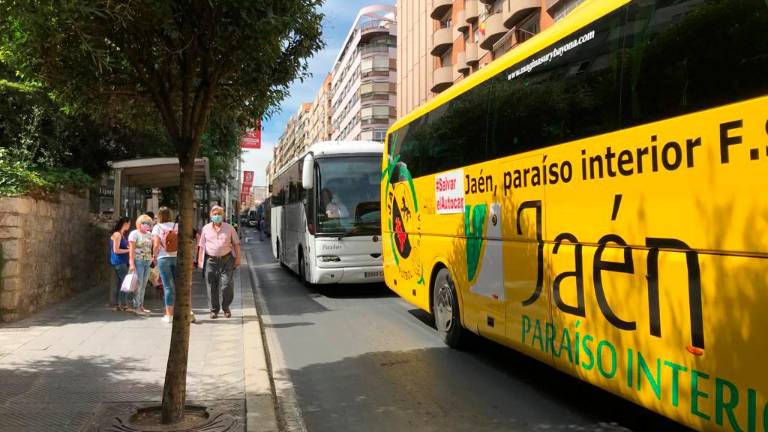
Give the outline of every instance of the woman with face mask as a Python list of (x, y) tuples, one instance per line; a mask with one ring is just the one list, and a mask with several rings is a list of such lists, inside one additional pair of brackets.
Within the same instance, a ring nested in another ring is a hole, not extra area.
[[(203, 227), (198, 244), (199, 248), (198, 266), (202, 267), (205, 262), (204, 278), (208, 289), (210, 313), (211, 319), (217, 319), (220, 308), (224, 313), (225, 318), (231, 318), (230, 306), (233, 300), (234, 292), (234, 271), (240, 264), (240, 243), (238, 234), (231, 225), (223, 221), (224, 215), (224, 208), (215, 205), (211, 210), (211, 222)], [(220, 303), (219, 294), (220, 290), (222, 299)]]
[(128, 293), (121, 292), (121, 285), (128, 272), (129, 252), (129, 245), (127, 239), (127, 234), (130, 227), (130, 219), (126, 217), (122, 217), (117, 220), (112, 231), (109, 243), (110, 259), (110, 263), (115, 272), (116, 278), (116, 285), (113, 289), (110, 298), (111, 307), (116, 311), (121, 311), (126, 309), (128, 305)]
[(144, 315), (152, 312), (144, 308), (144, 298), (146, 285), (148, 281), (153, 260), (152, 239), (151, 231), (152, 227), (152, 220), (150, 216), (146, 215), (142, 215), (137, 218), (136, 225), (136, 230), (132, 231), (128, 237), (130, 254), (129, 263), (129, 270), (137, 273), (137, 288), (134, 294), (133, 307), (133, 311), (139, 315)]

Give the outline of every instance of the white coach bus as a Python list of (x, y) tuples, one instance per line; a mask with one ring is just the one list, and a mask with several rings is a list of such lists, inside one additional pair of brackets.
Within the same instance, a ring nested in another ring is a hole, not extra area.
[(383, 144), (365, 141), (329, 141), (314, 144), (303, 154), (288, 163), (276, 173), (271, 185), (271, 233), (273, 253), (282, 265), (297, 273), (305, 283), (318, 284), (382, 282), (383, 278), (381, 251), (380, 185)]

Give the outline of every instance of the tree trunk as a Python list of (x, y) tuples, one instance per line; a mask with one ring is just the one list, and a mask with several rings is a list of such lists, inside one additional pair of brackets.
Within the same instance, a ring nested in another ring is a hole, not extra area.
[(186, 398), (186, 383), (190, 334), (191, 290), (193, 271), (193, 257), (196, 249), (193, 244), (192, 232), (194, 221), (194, 210), (193, 206), (195, 181), (194, 165), (195, 159), (194, 154), (187, 157), (180, 157), (179, 224), (179, 245), (177, 257), (177, 279), (175, 289), (174, 314), (169, 354), (163, 391), (162, 408), (162, 424), (169, 424), (175, 423), (182, 420)]

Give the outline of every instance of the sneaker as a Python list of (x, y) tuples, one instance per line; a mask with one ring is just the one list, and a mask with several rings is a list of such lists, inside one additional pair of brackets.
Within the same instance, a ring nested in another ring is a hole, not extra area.
[(164, 315), (162, 319), (163, 322), (166, 323), (171, 323), (173, 321), (173, 317), (169, 315)]
[(195, 323), (196, 321), (196, 317), (194, 313), (194, 312), (191, 311), (190, 314), (191, 317), (190, 320), (191, 323)]

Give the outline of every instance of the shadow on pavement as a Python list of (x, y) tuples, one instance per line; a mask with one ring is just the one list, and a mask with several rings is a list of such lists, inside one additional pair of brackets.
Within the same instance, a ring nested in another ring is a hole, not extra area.
[(337, 299), (356, 299), (397, 297), (397, 295), (382, 283), (375, 283), (371, 284), (345, 284), (323, 285), (313, 285), (310, 290), (330, 298)]
[(466, 351), (437, 348), (369, 353), (335, 362), (318, 364), (291, 370), (290, 375), (309, 431), (357, 430), (376, 431), (407, 430), (432, 431), (461, 430), (484, 431), (647, 431), (683, 431), (687, 429), (680, 425), (492, 342), (475, 337)]
[(435, 324), (434, 317), (426, 311), (419, 309), (409, 309), (408, 313), (425, 325), (432, 329), (436, 329)]
[[(92, 289), (78, 294), (73, 297), (39, 311), (27, 318), (12, 323), (0, 323), (0, 329), (17, 329), (50, 326), (54, 327), (66, 324), (82, 324), (100, 322), (108, 323), (134, 321), (139, 322), (144, 320), (161, 319), (164, 313), (163, 290), (158, 288), (147, 286), (143, 305), (153, 313), (143, 316), (124, 311), (114, 311), (108, 304), (109, 291), (102, 287)], [(207, 292), (198, 271), (193, 276), (193, 282), (192, 291), (193, 311), (197, 316), (199, 321), (195, 324), (200, 324), (199, 318), (208, 312)]]
[(162, 396), (162, 385), (147, 383), (146, 374), (152, 372), (143, 365), (142, 358), (124, 357), (117, 360), (100, 356), (72, 357), (53, 356), (46, 359), (37, 359), (33, 362), (13, 364), (13, 369), (0, 368), (0, 418), (2, 422), (0, 429), (6, 430), (33, 431), (51, 430), (62, 431), (77, 431), (86, 423), (101, 402), (140, 401), (160, 400)]
[(286, 328), (297, 327), (310, 326), (315, 325), (315, 323), (309, 322), (294, 322), (290, 323), (281, 323), (273, 324), (267, 323), (263, 324), (263, 327), (266, 328), (281, 329)]

